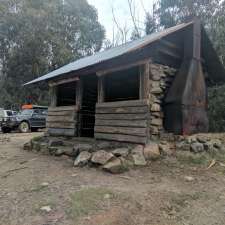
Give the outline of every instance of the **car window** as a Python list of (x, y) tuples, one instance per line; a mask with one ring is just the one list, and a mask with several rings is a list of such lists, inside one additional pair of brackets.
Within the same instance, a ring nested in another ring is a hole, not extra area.
[(12, 111), (6, 111), (6, 115), (9, 116), (13, 116), (13, 115)]
[(46, 110), (39, 110), (42, 112), (39, 112), (43, 115), (47, 115), (48, 111)]
[(20, 115), (25, 116), (31, 116), (33, 114), (33, 110), (27, 109), (23, 110), (20, 112)]
[(34, 109), (33, 112), (35, 114), (40, 114), (40, 110), (38, 109)]

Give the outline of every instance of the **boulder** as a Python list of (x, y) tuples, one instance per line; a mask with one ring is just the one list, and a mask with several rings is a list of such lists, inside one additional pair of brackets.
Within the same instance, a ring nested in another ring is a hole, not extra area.
[(103, 169), (111, 173), (116, 174), (122, 173), (128, 170), (128, 168), (127, 167), (123, 165), (122, 160), (119, 158), (114, 158), (114, 159), (103, 166)]
[(147, 163), (145, 158), (144, 155), (143, 151), (144, 149), (142, 145), (140, 145), (136, 146), (134, 149), (133, 148), (131, 153), (133, 154), (131, 155), (132, 161), (133, 161), (135, 166), (145, 166)]
[(49, 154), (48, 143), (43, 143), (45, 142), (39, 144), (40, 150), (41, 153), (44, 154)]
[(160, 153), (158, 144), (154, 143), (153, 143), (146, 145), (146, 147), (144, 149), (144, 156), (146, 160), (158, 160), (156, 159), (160, 158)]
[(151, 91), (152, 94), (159, 94), (163, 93), (163, 92), (162, 88), (158, 87), (153, 87)]
[(129, 153), (129, 149), (127, 148), (120, 148), (113, 150), (112, 154), (113, 153), (116, 157), (121, 157), (119, 156), (126, 157), (127, 157)]
[(48, 146), (51, 147), (63, 146), (63, 144), (64, 144), (62, 140), (58, 140), (52, 139), (50, 140), (49, 141)]
[(23, 149), (27, 151), (31, 151), (32, 150), (32, 146), (31, 142), (26, 143), (24, 144)]
[(151, 121), (151, 125), (160, 126), (164, 125), (163, 124), (163, 122), (161, 118), (153, 118)]
[(62, 156), (64, 153), (64, 149), (63, 148), (59, 148), (55, 151), (54, 155), (57, 156)]
[(214, 148), (213, 143), (209, 141), (210, 142), (207, 142), (203, 144), (204, 148), (205, 151), (209, 152), (213, 152), (214, 150)]
[(191, 146), (191, 151), (195, 153), (200, 153), (204, 151), (204, 145), (201, 143), (197, 143), (199, 142), (195, 143), (192, 143)]
[(161, 109), (160, 105), (155, 103), (155, 104), (152, 105), (151, 110), (153, 112), (160, 112), (161, 110)]
[(91, 151), (93, 148), (94, 147), (90, 144), (81, 143), (79, 144), (74, 145), (73, 150), (74, 148), (74, 152), (79, 153), (85, 151), (91, 152)]
[(77, 157), (79, 155), (79, 151), (74, 149), (75, 148), (71, 147), (68, 146), (62, 149), (64, 149), (64, 154), (70, 157)]
[(137, 152), (137, 154), (141, 152), (142, 154), (143, 152), (144, 147), (142, 145), (138, 145), (134, 147), (131, 151), (132, 154), (136, 154)]
[(186, 138), (186, 142), (190, 144), (195, 143), (197, 143), (198, 142), (196, 137), (192, 136), (190, 136)]
[(99, 150), (101, 151), (98, 151), (94, 153), (93, 154), (92, 159), (91, 157), (91, 162), (95, 164), (105, 165), (107, 162), (111, 160), (114, 156), (112, 153), (107, 152), (103, 150)]
[(32, 148), (33, 150), (38, 152), (39, 150), (40, 152), (40, 143), (36, 141), (32, 141)]
[(84, 151), (79, 154), (74, 162), (74, 166), (77, 167), (81, 166), (80, 167), (87, 165), (89, 161), (91, 158), (92, 154), (86, 151)]
[(190, 151), (190, 144), (187, 143), (183, 141), (181, 142), (176, 143), (176, 150), (181, 151)]
[(160, 75), (156, 74), (153, 74), (151, 78), (153, 81), (160, 81), (161, 78)]
[(197, 141), (201, 143), (205, 143), (210, 140), (209, 139), (209, 138), (205, 136), (197, 136)]
[(213, 145), (214, 147), (218, 149), (221, 149), (222, 145), (221, 141), (219, 139), (215, 139), (211, 141), (213, 142)]
[(133, 154), (132, 157), (133, 161), (135, 166), (143, 166), (147, 165), (147, 163), (143, 154), (144, 153), (141, 153), (137, 154)]
[(50, 155), (55, 155), (56, 152), (58, 148), (56, 147), (48, 147), (48, 151)]
[(171, 149), (170, 144), (168, 143), (164, 143), (166, 144), (159, 144), (159, 148), (161, 152), (162, 155), (169, 156), (173, 155), (174, 153)]

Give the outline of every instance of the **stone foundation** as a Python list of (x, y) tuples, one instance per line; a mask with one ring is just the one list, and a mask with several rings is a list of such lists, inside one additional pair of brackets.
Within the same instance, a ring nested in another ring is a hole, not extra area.
[(160, 153), (158, 144), (142, 145), (128, 144), (115, 142), (95, 141), (91, 139), (76, 139), (68, 141), (64, 138), (55, 139), (51, 137), (41, 137), (32, 140), (24, 145), (24, 150), (37, 152), (38, 153), (55, 156), (56, 157), (66, 156), (72, 159), (75, 167), (81, 167), (86, 166), (97, 167), (106, 171), (113, 173), (120, 173), (128, 170), (133, 167), (146, 166), (153, 160), (160, 158)]
[(138, 145), (114, 142), (98, 141), (91, 139), (85, 139), (75, 138), (70, 140), (63, 138), (59, 138), (55, 139), (51, 137), (45, 137), (35, 138), (24, 145), (24, 150), (37, 152), (43, 154), (51, 155), (57, 157), (67, 157), (73, 160), (74, 167), (83, 167), (85, 166), (96, 167), (112, 173), (121, 173), (133, 168), (147, 166), (151, 164), (151, 162), (166, 157), (175, 157), (179, 154), (186, 154), (194, 156), (195, 155), (209, 154), (212, 156), (215, 154), (225, 152), (224, 141), (224, 137), (220, 139), (212, 135), (204, 134), (200, 134), (187, 137), (181, 136), (175, 136), (169, 135), (167, 141), (166, 139), (145, 145)]

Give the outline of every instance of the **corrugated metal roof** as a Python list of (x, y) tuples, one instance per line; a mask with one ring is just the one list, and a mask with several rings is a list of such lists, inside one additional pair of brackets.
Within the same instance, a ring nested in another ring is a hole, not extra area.
[(82, 69), (89, 66), (92, 66), (99, 63), (112, 59), (125, 54), (129, 52), (137, 50), (139, 48), (143, 47), (164, 37), (170, 34), (186, 27), (193, 23), (194, 22), (190, 22), (188, 23), (184, 23), (164, 30), (160, 32), (149, 35), (137, 40), (109, 49), (84, 58), (82, 58), (76, 61), (66, 65), (43, 76), (40, 77), (25, 84), (26, 85), (31, 84), (42, 81), (51, 79), (61, 75), (64, 74)]

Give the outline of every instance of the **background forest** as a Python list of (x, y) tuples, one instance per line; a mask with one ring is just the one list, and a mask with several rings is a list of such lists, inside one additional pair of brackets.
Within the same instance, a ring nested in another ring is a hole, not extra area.
[[(34, 103), (43, 104), (47, 104), (48, 100), (48, 88), (43, 84), (24, 88), (22, 85), (26, 82), (42, 75), (59, 67), (84, 56), (90, 55), (100, 50), (105, 47), (112, 47), (114, 45), (108, 41), (106, 46), (102, 43), (106, 43), (105, 36), (105, 31), (99, 22), (96, 9), (85, 0), (0, 0), (0, 107), (11, 108), (19, 108), (19, 106), (29, 100)], [(201, 20), (207, 31), (222, 62), (225, 66), (225, 1), (217, 0), (156, 0), (153, 9), (146, 9), (145, 34), (149, 34), (175, 25), (182, 22), (186, 21), (194, 16), (198, 16)], [(209, 107), (210, 127), (211, 131), (225, 131), (225, 86), (215, 87), (209, 88)], [(135, 23), (134, 17), (134, 27), (130, 39), (136, 39), (143, 35), (139, 30)], [(126, 0), (131, 4), (132, 0)]]

